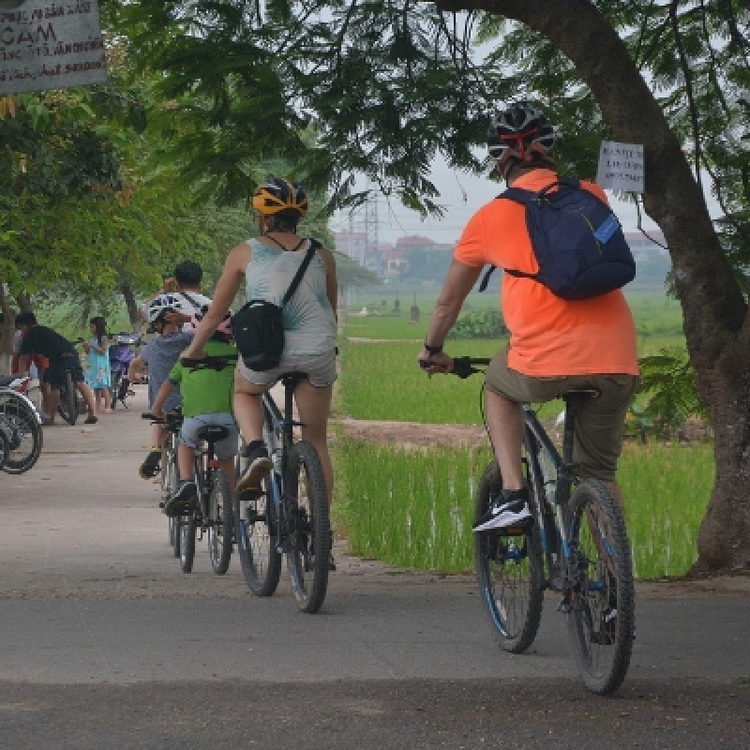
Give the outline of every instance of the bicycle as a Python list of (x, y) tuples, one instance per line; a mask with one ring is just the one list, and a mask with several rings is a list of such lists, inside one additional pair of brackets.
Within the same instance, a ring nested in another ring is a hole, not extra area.
[[(181, 409), (166, 413), (165, 428), (168, 434), (163, 449), (160, 467), (161, 507), (177, 491), (179, 480), (179, 472), (177, 459), (178, 436), (183, 420)], [(171, 515), (168, 519), (169, 525), (169, 542), (175, 557), (180, 557), (180, 536), (178, 532), (178, 518)]]
[[(76, 384), (73, 378), (73, 369), (74, 365), (72, 361), (67, 361), (71, 358), (65, 357), (63, 362), (64, 376), (64, 380), (59, 389), (60, 396), (58, 408), (58, 412), (65, 422), (72, 426), (74, 426), (78, 418), (86, 409), (85, 401), (77, 389)], [(78, 339), (71, 343), (75, 345), (82, 343), (84, 339)]]
[[(205, 425), (198, 429), (199, 446), (196, 450), (194, 467), (198, 498), (198, 505), (189, 512), (176, 516), (175, 541), (175, 556), (179, 556), (182, 573), (191, 573), (193, 568), (197, 538), (202, 539), (204, 532), (207, 536), (210, 561), (214, 572), (222, 576), (228, 570), (233, 544), (232, 492), (226, 476), (219, 468), (219, 462), (215, 455), (215, 444), (228, 436), (229, 432), (225, 426)], [(176, 449), (169, 463), (163, 461), (167, 466), (167, 476), (175, 477)], [(155, 420), (152, 414), (148, 413), (142, 416), (163, 424), (162, 420)], [(172, 526), (170, 526), (170, 539), (172, 536)]]
[[(562, 396), (566, 404), (561, 452), (557, 449), (530, 404), (524, 404), (524, 471), (534, 523), (525, 529), (504, 529), (474, 534), (474, 557), (478, 585), (501, 649), (518, 655), (529, 649), (539, 629), (545, 589), (561, 594), (558, 610), (566, 616), (576, 664), (588, 689), (602, 695), (616, 691), (624, 680), (629, 666), (635, 634), (635, 591), (630, 548), (623, 513), (611, 490), (600, 480), (579, 478), (573, 458), (574, 429), (577, 410), (582, 401), (598, 394), (592, 391), (572, 391)], [(503, 483), (495, 460), (483, 472), (476, 499), (475, 523), (488, 511), (491, 489)], [(454, 359), (454, 373), (464, 379), (477, 372), (491, 360), (465, 357)]]
[(116, 409), (118, 400), (126, 410), (127, 408), (127, 398), (135, 394), (126, 378), (128, 367), (135, 355), (132, 347), (139, 347), (141, 343), (140, 337), (123, 332), (118, 334), (112, 334), (109, 349), (109, 357), (111, 369), (110, 401), (112, 410)]
[(32, 468), (38, 460), (43, 446), (43, 434), (41, 416), (34, 404), (23, 392), (30, 382), (29, 376), (10, 376), (0, 378), (0, 422), (3, 434), (2, 440), (3, 444), (0, 450), (3, 454), (2, 470), (11, 474), (20, 474)]
[(284, 388), (284, 409), (282, 414), (269, 390), (263, 394), (264, 438), (273, 462), (273, 471), (263, 482), (261, 493), (242, 492), (235, 500), (235, 525), (238, 551), (245, 580), (251, 592), (260, 597), (272, 596), (275, 592), (280, 578), (282, 555), (286, 557), (292, 591), (299, 610), (308, 613), (316, 613), (323, 604), (327, 590), (332, 539), (325, 479), (317, 450), (307, 441), (295, 439), (294, 428), (302, 425), (293, 419), (293, 395), (297, 384), (308, 376), (298, 373), (286, 373), (279, 378)]

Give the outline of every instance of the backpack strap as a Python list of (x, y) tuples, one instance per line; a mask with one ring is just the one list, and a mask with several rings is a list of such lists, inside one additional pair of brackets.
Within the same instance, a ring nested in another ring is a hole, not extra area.
[[(561, 187), (572, 189), (576, 189), (580, 187), (580, 181), (575, 178), (560, 177), (557, 181), (552, 182), (540, 191), (537, 192), (515, 187), (509, 187), (502, 193), (497, 196), (497, 199), (506, 199), (522, 205), (526, 206), (533, 200), (539, 197), (544, 197), (548, 192)], [(491, 264), (483, 276), (479, 289), (479, 293), (485, 291), (488, 285), (490, 277), (496, 267)], [(505, 272), (514, 277), (530, 278), (534, 279), (537, 275), (512, 269), (504, 269)]]
[(321, 243), (314, 239), (310, 238), (310, 245), (307, 251), (304, 259), (293, 279), (291, 284), (283, 298), (280, 304), (280, 307), (284, 307), (296, 290), (318, 247), (321, 247)]
[[(536, 192), (518, 188), (510, 187), (496, 197), (496, 199), (506, 199), (525, 206), (536, 196)], [(493, 265), (489, 265), (483, 276), (478, 290), (480, 293), (486, 291), (491, 275), (497, 268)], [(506, 273), (513, 275), (531, 276), (531, 274), (504, 269)]]
[(176, 292), (184, 298), (192, 305), (195, 310), (201, 310), (203, 306), (196, 301), (195, 298), (186, 292), (182, 291)]

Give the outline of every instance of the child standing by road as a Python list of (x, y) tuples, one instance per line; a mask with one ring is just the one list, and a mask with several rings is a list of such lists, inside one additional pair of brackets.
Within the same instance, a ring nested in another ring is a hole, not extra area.
[[(231, 343), (231, 312), (228, 312), (205, 347), (207, 358), (194, 367), (179, 360), (171, 370), (168, 378), (161, 386), (152, 406), (152, 414), (158, 419), (164, 419), (163, 406), (179, 387), (182, 398), (182, 409), (184, 420), (180, 431), (178, 451), (179, 485), (175, 494), (165, 502), (164, 511), (168, 516), (180, 515), (190, 510), (197, 502), (197, 488), (194, 475), (194, 456), (199, 441), (197, 436), (200, 428), (205, 425), (227, 427), (228, 436), (215, 444), (216, 455), (230, 487), (234, 486), (234, 462), (238, 447), (239, 432), (232, 412), (232, 405), (235, 367), (237, 360), (237, 350)], [(193, 329), (197, 328), (209, 306), (205, 306), (192, 320)]]
[(87, 356), (88, 368), (86, 375), (86, 382), (94, 393), (97, 414), (102, 413), (102, 400), (104, 405), (103, 413), (111, 413), (110, 393), (111, 381), (111, 372), (108, 352), (109, 344), (106, 334), (106, 323), (104, 318), (99, 315), (90, 319), (90, 328), (92, 335), (88, 342), (83, 342), (82, 347)]
[[(179, 300), (172, 294), (162, 294), (149, 301), (147, 316), (150, 332), (157, 332), (159, 336), (147, 344), (128, 366), (127, 378), (128, 382), (134, 382), (143, 366), (147, 366), (149, 371), (148, 392), (150, 405), (154, 404), (158, 391), (167, 378), (171, 369), (177, 361), (180, 354), (192, 341), (192, 333), (181, 332), (179, 323), (171, 323), (166, 320), (166, 315), (179, 309)], [(159, 424), (153, 424), (151, 449), (139, 469), (139, 475), (144, 479), (153, 478), (159, 471), (162, 448), (167, 436), (165, 428)], [(171, 411), (179, 407), (181, 402), (179, 392), (175, 392), (163, 403), (163, 407)]]

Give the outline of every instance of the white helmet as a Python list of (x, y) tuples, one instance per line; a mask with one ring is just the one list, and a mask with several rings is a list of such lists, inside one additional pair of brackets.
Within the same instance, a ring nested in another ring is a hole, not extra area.
[(178, 311), (182, 308), (179, 298), (172, 294), (166, 293), (158, 295), (149, 302), (147, 318), (149, 324), (152, 324), (164, 316), (162, 315), (169, 311)]

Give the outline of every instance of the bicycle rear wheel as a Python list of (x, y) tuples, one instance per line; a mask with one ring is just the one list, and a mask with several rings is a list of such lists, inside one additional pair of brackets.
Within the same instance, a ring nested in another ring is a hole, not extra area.
[[(538, 528), (535, 524), (523, 533), (509, 534), (502, 531), (479, 532), (474, 534), (474, 555), (476, 576), (483, 602), (488, 612), (494, 631), (497, 644), (504, 650), (511, 653), (522, 653), (533, 643), (539, 627), (543, 603), (543, 560)], [(475, 509), (475, 522), (484, 516), (490, 506), (490, 491), (493, 486), (502, 483), (497, 463), (493, 461), (486, 469), (481, 479)]]
[(192, 573), (195, 554), (196, 537), (197, 525), (195, 517), (192, 513), (189, 515), (179, 516), (178, 528), (179, 532), (179, 550), (180, 566), (183, 573)]
[(273, 596), (279, 583), (282, 557), (277, 548), (277, 537), (278, 529), (272, 497), (272, 477), (263, 478), (262, 485), (263, 491), (254, 496), (241, 492), (235, 501), (235, 517), (234, 526), (238, 552), (244, 577), (250, 591), (257, 596)]
[(289, 453), (284, 481), (284, 499), (291, 511), (289, 519), (291, 548), (287, 555), (287, 561), (293, 593), (300, 611), (314, 613), (320, 609), (326, 595), (331, 551), (331, 534), (326, 486), (322, 466), (316, 450), (311, 444), (301, 440), (293, 446)]
[(210, 559), (214, 573), (222, 576), (228, 569), (232, 552), (233, 538), (233, 520), (232, 493), (227, 479), (223, 471), (217, 470), (213, 476), (212, 485), (209, 500), (207, 538)]
[(39, 416), (33, 404), (25, 397), (10, 390), (0, 392), (0, 419), (4, 425), (8, 452), (3, 467), (4, 471), (11, 474), (19, 474), (29, 470), (36, 464), (41, 453), (43, 442), (43, 430), (39, 420)]
[(60, 400), (58, 410), (61, 417), (70, 425), (75, 425), (78, 417), (78, 401), (76, 395), (76, 390), (71, 371), (67, 370), (65, 373), (65, 383), (64, 387), (60, 389)]
[(572, 587), (571, 607), (568, 616), (569, 631), (576, 661), (587, 689), (599, 694), (607, 694), (616, 690), (622, 683), (629, 667), (635, 630), (635, 596), (630, 547), (622, 514), (617, 501), (606, 485), (596, 480), (585, 480), (571, 496), (568, 519), (571, 552), (569, 576)]

